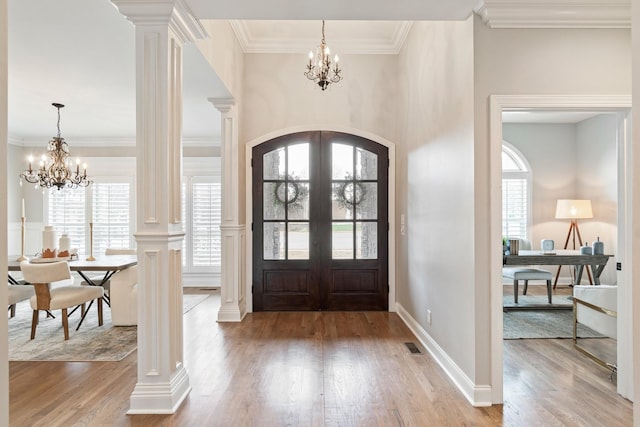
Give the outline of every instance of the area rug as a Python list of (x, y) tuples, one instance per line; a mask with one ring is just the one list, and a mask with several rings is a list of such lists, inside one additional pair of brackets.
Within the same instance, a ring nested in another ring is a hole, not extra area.
[(517, 305), (514, 301), (513, 295), (503, 296), (503, 311), (516, 310), (572, 310), (573, 304), (569, 296), (565, 295), (554, 295), (552, 299), (552, 304), (549, 304), (547, 295), (519, 295)]
[[(503, 314), (503, 339), (539, 339), (560, 338), (567, 339), (573, 337), (573, 312), (566, 310), (544, 310), (540, 311), (527, 310), (523, 311), (508, 311)], [(585, 326), (578, 324), (577, 336), (580, 338), (604, 338), (604, 336)]]
[[(41, 314), (34, 341), (30, 339), (31, 321), (32, 312), (27, 300), (17, 304), (16, 317), (8, 319), (9, 335), (9, 361), (120, 361), (137, 348), (137, 327), (133, 326), (128, 327), (118, 326), (114, 327), (111, 322), (111, 313), (109, 308), (105, 306), (103, 312), (103, 326), (98, 326), (97, 311), (94, 303), (79, 330), (75, 329), (80, 320), (79, 311), (69, 318), (69, 340), (65, 342), (59, 310), (54, 312), (55, 319), (47, 318)], [(210, 295), (204, 294), (183, 295), (184, 313), (188, 312), (206, 299)]]

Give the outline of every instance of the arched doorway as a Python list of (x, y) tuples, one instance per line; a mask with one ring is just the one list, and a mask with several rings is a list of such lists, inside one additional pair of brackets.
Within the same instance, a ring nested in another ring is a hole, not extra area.
[(388, 310), (388, 177), (389, 159), (387, 147), (361, 137), (340, 132), (314, 131), (284, 135), (254, 147), (252, 151), (253, 245), (253, 311), (274, 310)]

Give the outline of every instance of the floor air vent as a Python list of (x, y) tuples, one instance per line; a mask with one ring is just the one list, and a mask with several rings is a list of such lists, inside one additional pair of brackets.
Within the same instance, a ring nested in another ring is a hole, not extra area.
[(406, 346), (412, 354), (421, 354), (421, 352), (419, 348), (413, 343), (412, 342), (408, 342), (404, 344), (406, 345)]

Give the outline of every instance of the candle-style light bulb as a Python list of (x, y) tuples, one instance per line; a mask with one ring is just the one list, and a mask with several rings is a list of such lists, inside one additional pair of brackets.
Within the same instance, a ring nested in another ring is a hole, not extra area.
[(339, 58), (337, 54), (334, 56), (334, 62), (337, 64), (339, 60)]
[(33, 171), (32, 170), (32, 167), (33, 157), (31, 154), (28, 158), (29, 166), (29, 172)]

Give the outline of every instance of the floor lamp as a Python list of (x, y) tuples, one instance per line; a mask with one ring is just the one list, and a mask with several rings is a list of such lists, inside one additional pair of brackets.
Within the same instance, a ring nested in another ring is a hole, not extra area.
[[(572, 249), (574, 250), (579, 249), (583, 244), (577, 221), (579, 219), (588, 219), (593, 218), (591, 200), (559, 199), (557, 203), (555, 218), (558, 219), (570, 219), (571, 221), (567, 236), (564, 245), (564, 250), (568, 249), (570, 239), (572, 242)], [(553, 287), (556, 287), (561, 268), (563, 266), (558, 266)], [(591, 274), (591, 273), (587, 268), (587, 272), (590, 284), (593, 284)], [(578, 248), (576, 246), (576, 235), (579, 243)]]

